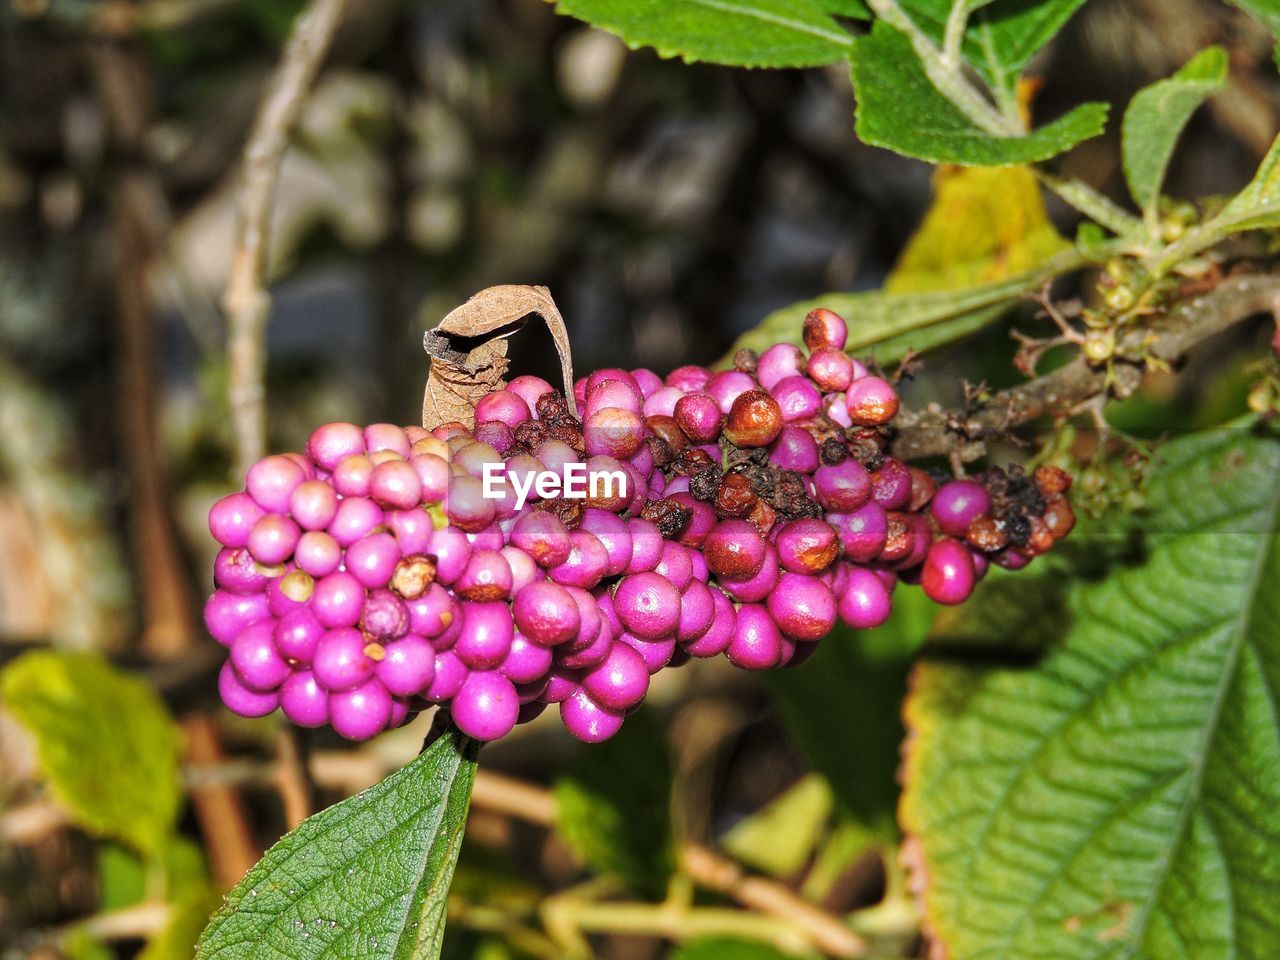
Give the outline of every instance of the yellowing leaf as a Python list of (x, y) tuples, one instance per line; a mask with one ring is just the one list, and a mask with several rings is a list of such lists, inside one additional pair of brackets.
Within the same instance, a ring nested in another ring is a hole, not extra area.
[(1069, 246), (1049, 221), (1036, 180), (1026, 167), (989, 168), (942, 166), (934, 173), (934, 202), (885, 283), (885, 291), (899, 293), (962, 289), (1000, 280), (1028, 271)]
[(774, 876), (785, 877), (799, 871), (811, 856), (830, 820), (834, 807), (834, 799), (830, 785), (819, 774), (809, 774), (763, 808), (737, 824), (722, 838), (721, 845), (737, 859)]
[(36, 738), (40, 763), (56, 797), (88, 831), (123, 840), (148, 857), (158, 856), (171, 838), (181, 801), (179, 732), (162, 701), (144, 680), (119, 671), (102, 658), (90, 654), (35, 651), (16, 659), (0, 675), (0, 700)]

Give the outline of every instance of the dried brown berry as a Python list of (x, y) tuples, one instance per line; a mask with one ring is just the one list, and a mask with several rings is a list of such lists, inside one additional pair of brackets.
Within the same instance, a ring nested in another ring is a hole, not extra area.
[(1046, 552), (1052, 548), (1055, 538), (1049, 527), (1041, 517), (1034, 516), (1027, 518), (1030, 531), (1027, 542), (1027, 550), (1035, 556)]
[(931, 501), (936, 491), (936, 487), (933, 478), (925, 471), (916, 467), (908, 467), (911, 478), (911, 489), (908, 509), (912, 512), (919, 512)]
[(663, 440), (675, 451), (680, 451), (688, 446), (689, 440), (674, 417), (665, 415), (655, 415), (644, 418), (644, 424), (648, 431)]
[(710, 501), (715, 498), (723, 477), (723, 473), (718, 465), (712, 463), (690, 477), (689, 492), (696, 499), (703, 501)]
[(911, 552), (914, 542), (914, 532), (910, 523), (904, 515), (891, 511), (887, 516), (887, 534), (885, 544), (878, 559), (882, 562), (891, 563), (903, 559)]
[(681, 535), (693, 512), (672, 498), (663, 498), (658, 500), (647, 500), (641, 511), (641, 517), (655, 523), (664, 538), (673, 539)]
[(762, 536), (766, 536), (775, 524), (777, 517), (776, 511), (764, 499), (757, 499), (745, 518), (755, 526), (757, 530)]
[(715, 500), (714, 504), (717, 514), (721, 517), (744, 517), (751, 511), (758, 499), (749, 478), (742, 473), (731, 473), (722, 477), (714, 496)]
[(1043, 515), (1043, 521), (1055, 540), (1065, 537), (1074, 527), (1076, 520), (1073, 509), (1069, 501), (1064, 498), (1049, 503)]
[(736, 370), (750, 374), (755, 374), (758, 363), (758, 354), (753, 350), (749, 348), (742, 348), (735, 353), (733, 359), (733, 365)]
[(830, 465), (838, 465), (848, 458), (849, 452), (844, 442), (836, 438), (829, 438), (823, 442), (820, 448), (820, 457), (823, 464)]
[(1007, 538), (1001, 524), (992, 517), (984, 514), (974, 518), (969, 525), (966, 537), (968, 543), (977, 550), (989, 553), (1002, 549), (1007, 543)]
[(1041, 493), (1048, 497), (1065, 493), (1071, 488), (1072, 478), (1070, 474), (1058, 467), (1045, 465), (1037, 467), (1033, 475), (1034, 482)]
[(420, 554), (403, 557), (398, 563), (389, 584), (391, 590), (406, 600), (414, 600), (421, 596), (435, 580), (437, 567), (433, 558)]

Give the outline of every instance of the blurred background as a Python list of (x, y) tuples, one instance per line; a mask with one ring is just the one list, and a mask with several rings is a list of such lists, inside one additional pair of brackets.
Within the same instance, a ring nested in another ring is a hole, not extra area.
[[(771, 310), (827, 292), (882, 285), (931, 203), (933, 168), (860, 144), (852, 131), (853, 98), (843, 69), (758, 72), (668, 62), (562, 16), (541, 0), (373, 0), (349, 6), (283, 163), (271, 233), (267, 388), (271, 450), (295, 449), (324, 420), (415, 422), (427, 367), (421, 333), (476, 290), (498, 282), (548, 285), (569, 325), (576, 369), (713, 363)], [(35, 647), (97, 652), (145, 679), (182, 731), (185, 789), (170, 886), (224, 890), (293, 820), (372, 783), (416, 754), (430, 718), (358, 748), (324, 732), (295, 737), (272, 720), (237, 721), (216, 702), (217, 649), (199, 622), (214, 551), (204, 523), (209, 505), (234, 485), (222, 297), (231, 261), (239, 159), (265, 83), (300, 4), (291, 0), (4, 0), (0, 10), (0, 665)], [(546, 829), (572, 770), (584, 797), (593, 778), (631, 770), (636, 798), (657, 797), (642, 829), (720, 848), (834, 916), (865, 908), (888, 956), (915, 955), (917, 922), (896, 865), (893, 811), (901, 700), (910, 654), (933, 618), (927, 604), (906, 602), (890, 626), (808, 668), (808, 679), (758, 680), (717, 661), (661, 674), (649, 699), (648, 747), (639, 732), (588, 758), (550, 717), (484, 750), (485, 781), (463, 852), (447, 956), (552, 956), (537, 909), (547, 896), (597, 874), (622, 874), (643, 895), (663, 892), (640, 834), (632, 851), (594, 851), (570, 830)], [(1037, 107), (1050, 116), (1087, 99), (1119, 104), (1211, 42), (1231, 51), (1232, 88), (1194, 118), (1173, 167), (1169, 192), (1188, 198), (1229, 191), (1248, 180), (1280, 123), (1272, 44), (1262, 27), (1212, 0), (1091, 0), (1039, 61)], [(158, 896), (129, 846), (70, 828), (43, 791), (29, 737), (0, 710), (0, 956), (189, 957), (194, 935), (175, 932), (164, 954), (153, 937), (171, 915), (125, 909)], [(1241, 332), (1177, 384), (1153, 377), (1135, 423), (1223, 417), (1243, 409), (1241, 368), (1261, 327)], [(905, 395), (910, 405), (958, 397), (958, 378), (1014, 383), (1009, 325), (1029, 319), (1032, 306), (926, 362)], [(1114, 134), (1084, 144), (1065, 161), (1070, 172), (1120, 198), (1122, 185)], [(512, 342), (513, 370), (556, 378), (551, 340), (534, 325)], [(595, 940), (602, 957), (662, 957), (660, 940), (606, 935)], [(127, 922), (69, 938), (84, 918), (124, 915)], [(1068, 209), (1047, 200), (1050, 219), (1069, 238), (1076, 223)], [(843, 748), (843, 775), (822, 751), (833, 738)], [(314, 778), (278, 776), (309, 758)], [(189, 910), (198, 933), (209, 896)]]

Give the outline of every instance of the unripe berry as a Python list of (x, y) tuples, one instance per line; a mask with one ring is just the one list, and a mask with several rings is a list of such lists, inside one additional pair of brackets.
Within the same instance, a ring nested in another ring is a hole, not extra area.
[(819, 578), (790, 572), (782, 573), (776, 586), (767, 599), (767, 608), (774, 621), (785, 634), (800, 640), (816, 641), (829, 633), (836, 619), (836, 600), (827, 586)]
[(251, 466), (246, 476), (246, 490), (258, 504), (268, 511), (276, 513), (286, 513), (289, 509), (292, 492), (306, 480), (305, 472), (298, 464), (288, 457), (278, 455), (264, 458)]
[(209, 520), (209, 528), (214, 539), (224, 546), (235, 549), (245, 547), (248, 542), (250, 530), (267, 513), (246, 491), (231, 494), (219, 500), (210, 511)]
[(677, 424), (685, 435), (695, 443), (706, 443), (714, 440), (719, 436), (723, 417), (720, 405), (713, 396), (707, 393), (692, 393), (684, 396), (676, 403), (674, 417)]
[(748, 374), (735, 370), (717, 372), (709, 379), (704, 391), (714, 399), (721, 413), (726, 414), (731, 410), (733, 402), (743, 393), (756, 387), (756, 381)]
[(854, 362), (843, 350), (825, 346), (815, 349), (805, 366), (807, 374), (823, 392), (844, 392), (853, 383), (855, 370)]
[(751, 390), (745, 392), (735, 400), (729, 414), (724, 430), (726, 437), (736, 446), (750, 448), (767, 446), (777, 437), (783, 426), (782, 411), (777, 401), (768, 393), (763, 390)]
[(774, 385), (771, 391), (781, 410), (784, 422), (807, 422), (817, 415), (822, 408), (822, 398), (818, 389), (811, 380), (804, 376), (797, 375), (785, 378)]
[(765, 542), (753, 525), (746, 521), (729, 519), (719, 522), (707, 537), (703, 547), (704, 557), (711, 572), (722, 578), (744, 580), (756, 576), (768, 556)]
[(889, 423), (896, 415), (899, 408), (899, 400), (896, 390), (883, 378), (872, 376), (865, 376), (853, 382), (846, 392), (846, 401), (849, 416), (854, 424), (866, 426), (876, 426)]
[(843, 350), (847, 340), (847, 325), (844, 319), (832, 311), (824, 308), (819, 308), (810, 312), (805, 318), (802, 329), (802, 336), (805, 344), (812, 352), (824, 347)]
[(499, 422), (510, 428), (514, 428), (520, 424), (533, 418), (531, 407), (524, 397), (509, 389), (494, 391), (485, 395), (476, 404), (474, 413), (477, 424), (482, 424), (491, 421)]

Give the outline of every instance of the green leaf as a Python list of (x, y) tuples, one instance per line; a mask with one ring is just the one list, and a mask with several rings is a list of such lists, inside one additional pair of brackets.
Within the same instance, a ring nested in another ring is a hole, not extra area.
[(999, 282), (954, 292), (896, 294), (873, 291), (854, 293), (830, 293), (774, 311), (754, 328), (739, 337), (728, 355), (744, 347), (760, 351), (780, 342), (802, 345), (802, 320), (810, 310), (823, 306), (844, 316), (849, 324), (849, 337), (845, 348), (851, 352), (872, 348), (879, 363), (890, 363), (900, 358), (908, 348), (922, 350), (973, 331), (995, 319), (1027, 292), (1039, 288), (1046, 279), (1072, 270), (1084, 262), (1078, 251), (1067, 250), (1040, 265), (1037, 269)]
[(935, 88), (925, 73), (907, 35), (883, 22), (877, 22), (870, 33), (854, 42), (852, 77), (857, 99), (856, 132), (864, 142), (935, 163), (952, 163), (976, 166), (1006, 166), (1048, 159), (1103, 131), (1109, 107), (1102, 103), (1084, 103), (1051, 123), (1025, 136), (998, 136), (979, 128)]
[(60, 938), (59, 947), (61, 956), (68, 960), (118, 960), (117, 954), (87, 930), (79, 926), (73, 926)]
[(670, 960), (796, 960), (796, 954), (782, 952), (776, 948), (759, 942), (721, 937), (706, 937), (688, 941), (671, 953)]
[(813, 658), (798, 670), (770, 671), (761, 676), (790, 734), (808, 758), (814, 770), (828, 779), (843, 812), (885, 839), (895, 836), (894, 813), (897, 797), (896, 773), (901, 725), (899, 716), (910, 660), (927, 633), (936, 608), (919, 590), (904, 588), (896, 592), (894, 614), (884, 626), (870, 631), (855, 631), (841, 627), (824, 639)]
[(460, 847), (475, 773), (478, 744), (454, 730), (444, 733), (416, 759), (376, 785), (309, 818), (274, 845), (233, 890), (205, 930), (197, 946), (198, 960), (261, 960), (265, 957), (311, 960), (363, 957), (367, 960), (420, 960), (438, 957), (446, 916), (447, 893)]
[(1221, 231), (1240, 231), (1280, 226), (1280, 138), (1277, 138), (1260, 165), (1251, 182), (1233, 198), (1212, 222)]
[(1209, 97), (1225, 87), (1228, 57), (1222, 47), (1212, 46), (1200, 52), (1169, 78), (1155, 83), (1138, 92), (1132, 99), (1125, 112), (1122, 124), (1122, 149), (1125, 174), (1132, 195), (1149, 217), (1154, 216), (1168, 164), (1177, 140), (1194, 111)]
[[(962, 49), (964, 57), (1005, 101), (1013, 102), (1017, 78), (1027, 63), (1062, 27), (1085, 0), (998, 0), (990, 4), (970, 1), (968, 5), (973, 12), (968, 22)], [(953, 0), (904, 0), (902, 5), (919, 27), (937, 43), (942, 41)]]
[[(1236, 427), (1168, 443), (1150, 488), (1146, 562), (1114, 569), (1104, 580), (1071, 584), (1065, 615), (1044, 612), (1042, 618), (1060, 626), (1058, 643), (1038, 664), (988, 667), (931, 661), (917, 668), (906, 710), (909, 729), (902, 823), (919, 841), (917, 861), (928, 923), (948, 955), (958, 960), (995, 957), (1262, 958), (1280, 957), (1280, 921), (1273, 907), (1280, 882), (1280, 836), (1273, 823), (1280, 801), (1280, 535), (1280, 442)], [(992, 622), (993, 642), (1011, 628)]]
[(646, 710), (630, 716), (620, 733), (605, 743), (583, 748), (580, 760), (552, 786), (557, 808), (556, 826), (577, 857), (595, 872), (619, 876), (640, 893), (660, 898), (674, 867), (673, 836), (670, 811), (672, 778), (665, 738)]
[(738, 860), (774, 876), (787, 877), (799, 871), (809, 859), (823, 834), (833, 811), (833, 796), (830, 786), (824, 778), (810, 773), (755, 813), (739, 822), (721, 838), (720, 845)]
[(1272, 35), (1280, 37), (1280, 0), (1227, 0), (1233, 5), (1252, 14), (1262, 21)]
[(620, 36), (630, 47), (653, 46), (661, 57), (679, 56), (688, 62), (701, 61), (744, 67), (795, 67), (820, 66), (847, 58), (853, 39), (832, 16), (867, 17), (865, 7), (849, 0), (557, 0), (556, 9)]
[(56, 798), (86, 830), (126, 842), (148, 857), (157, 857), (169, 842), (181, 803), (180, 734), (163, 703), (145, 681), (118, 671), (98, 655), (37, 650), (16, 659), (0, 675), (0, 700), (35, 737), (40, 764)]

